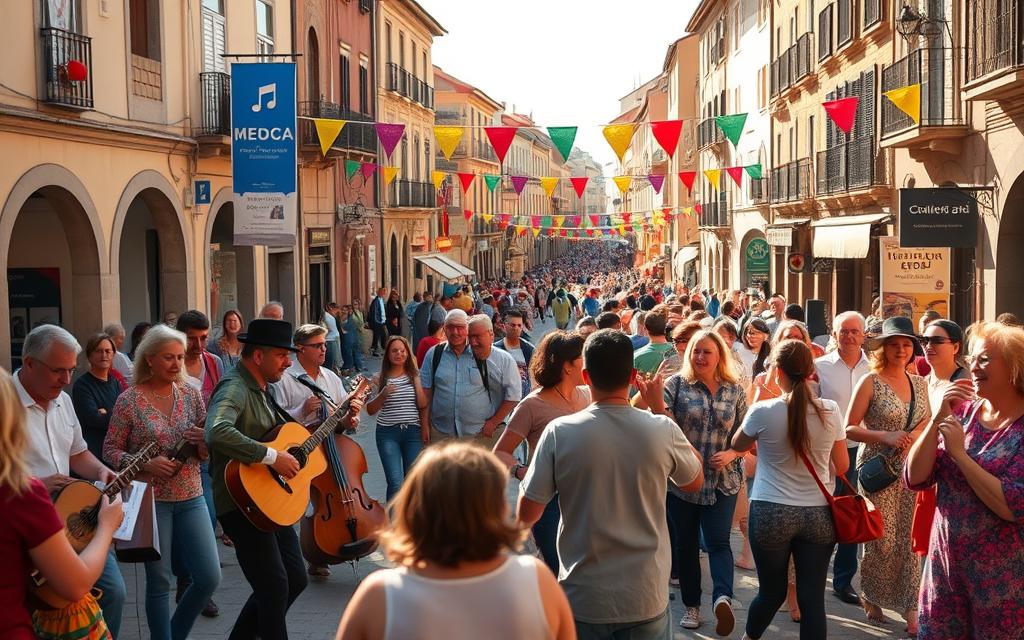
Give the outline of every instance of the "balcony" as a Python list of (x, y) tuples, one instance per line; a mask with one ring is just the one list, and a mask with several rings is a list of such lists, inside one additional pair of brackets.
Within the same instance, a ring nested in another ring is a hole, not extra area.
[(812, 184), (812, 166), (810, 158), (803, 158), (772, 169), (770, 175), (770, 203), (775, 204), (797, 202), (807, 200), (813, 197)]
[(887, 99), (883, 99), (881, 105), (881, 147), (928, 148), (934, 150), (947, 150), (957, 154), (960, 144), (948, 144), (964, 137), (967, 133), (955, 64), (960, 57), (955, 49), (941, 48), (929, 48), (916, 50), (893, 64), (882, 69), (882, 91), (889, 91), (917, 83), (921, 84), (920, 109), (920, 121), (916, 125), (911, 118)]
[(762, 178), (758, 179), (750, 179), (750, 199), (753, 204), (763, 204), (768, 202), (769, 194), (769, 178)]
[[(340, 119), (348, 121), (332, 146), (332, 150), (345, 150), (368, 154), (375, 154), (377, 150), (377, 139), (374, 127), (362, 123), (370, 123), (374, 121), (372, 117), (354, 112), (341, 110), (338, 104), (325, 101), (303, 101), (298, 103), (298, 113), (299, 117)], [(319, 139), (313, 122), (309, 120), (299, 120), (299, 139), (301, 145), (319, 147)]]
[(403, 180), (396, 180), (390, 185), (388, 202), (390, 207), (429, 208), (435, 208), (437, 204), (437, 191), (432, 183)]
[(968, 100), (995, 100), (1016, 97), (1024, 86), (1024, 41), (1021, 36), (1024, 31), (1024, 14), (1020, 0), (977, 0), (966, 3), (966, 34), (967, 38), (964, 93)]
[(463, 124), (464, 120), (463, 114), (459, 111), (441, 110), (437, 110), (435, 113), (435, 125), (455, 126), (459, 126)]
[(698, 227), (704, 229), (731, 229), (731, 211), (728, 205), (728, 200), (723, 191), (720, 199), (708, 201), (701, 204), (701, 213), (698, 218)]
[(797, 86), (805, 78), (811, 76), (812, 66), (812, 34), (808, 31), (798, 38), (796, 42), (780, 54), (776, 60), (772, 62), (770, 71), (771, 93), (772, 97), (783, 94), (789, 89)]
[(722, 143), (725, 139), (714, 118), (715, 117), (707, 118), (700, 122), (698, 129), (698, 146), (701, 149)]
[[(44, 70), (45, 101), (51, 104), (78, 109), (90, 109), (94, 108), (93, 93), (93, 63), (91, 55), (91, 38), (57, 28), (41, 28), (40, 33), (42, 44), (42, 58)], [(71, 79), (76, 73), (82, 71), (84, 66), (84, 79)], [(68, 66), (73, 67), (70, 74)]]
[(387, 90), (395, 92), (431, 110), (434, 108), (434, 89), (424, 81), (417, 78), (413, 74), (396, 64), (387, 62), (386, 81)]
[(194, 136), (230, 136), (231, 115), (230, 110), (230, 77), (227, 73), (219, 72), (201, 72), (200, 76), (201, 94), (201, 124), (194, 132)]
[(885, 152), (876, 148), (873, 136), (867, 136), (842, 143), (817, 153), (816, 180), (816, 191), (819, 198), (826, 195), (838, 195), (869, 188), (876, 185), (886, 185), (890, 183)]

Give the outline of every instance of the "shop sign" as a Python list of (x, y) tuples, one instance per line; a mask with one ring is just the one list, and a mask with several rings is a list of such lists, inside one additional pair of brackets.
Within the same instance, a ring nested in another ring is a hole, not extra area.
[(768, 242), (762, 238), (753, 238), (747, 244), (744, 250), (744, 254), (745, 268), (749, 284), (751, 286), (768, 280), (770, 269), (770, 260), (771, 252)]
[(802, 253), (789, 253), (787, 260), (788, 271), (793, 274), (798, 274), (803, 272), (806, 267), (806, 256)]
[(902, 247), (895, 236), (879, 237), (881, 263), (880, 270), (882, 317), (905, 316), (917, 320), (926, 310), (935, 310), (942, 317), (948, 317), (950, 296), (950, 248), (914, 248)]
[(793, 231), (793, 227), (775, 227), (766, 229), (766, 234), (767, 244), (771, 246), (788, 247), (792, 246)]
[(194, 203), (196, 206), (203, 205), (209, 205), (211, 202), (211, 180), (196, 180), (194, 183)]
[(436, 238), (435, 244), (438, 251), (444, 252), (448, 251), (452, 248), (453, 244), (451, 238), (446, 236), (440, 236)]
[(426, 247), (429, 241), (428, 232), (428, 221), (425, 219), (418, 219), (413, 221), (413, 226), (410, 243), (413, 247)]
[(961, 247), (968, 248), (977, 246), (978, 220), (977, 201), (971, 193), (954, 188), (901, 188), (899, 194), (899, 245), (905, 247)]
[(367, 260), (369, 285), (368, 290), (373, 293), (377, 288), (377, 246), (374, 244), (370, 244), (366, 246), (367, 254)]
[(329, 246), (331, 241), (331, 233), (330, 229), (307, 229), (308, 239), (308, 246), (312, 247), (317, 246)]

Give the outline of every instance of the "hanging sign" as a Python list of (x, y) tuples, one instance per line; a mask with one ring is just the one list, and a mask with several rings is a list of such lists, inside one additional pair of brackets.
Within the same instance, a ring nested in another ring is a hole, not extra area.
[(883, 317), (906, 316), (916, 321), (926, 310), (935, 310), (942, 317), (948, 317), (950, 296), (950, 250), (946, 248), (915, 248), (901, 247), (899, 241), (893, 236), (879, 237), (881, 266), (880, 271), (880, 293)]
[(788, 271), (793, 274), (798, 274), (803, 272), (806, 267), (806, 256), (802, 253), (789, 253), (787, 260)]
[(768, 280), (770, 268), (770, 248), (768, 242), (762, 238), (754, 238), (749, 241), (744, 249), (744, 262), (745, 270), (747, 274), (748, 286), (756, 286), (760, 283)]
[(766, 235), (767, 243), (772, 246), (787, 247), (792, 246), (793, 227), (770, 227), (765, 231)]
[(297, 213), (295, 63), (234, 63), (231, 75), (232, 159), (235, 245), (295, 246), (296, 241)]
[(954, 188), (900, 188), (899, 193), (899, 240), (901, 246), (914, 247), (961, 247), (968, 248), (977, 246), (978, 214), (977, 201), (970, 193)]

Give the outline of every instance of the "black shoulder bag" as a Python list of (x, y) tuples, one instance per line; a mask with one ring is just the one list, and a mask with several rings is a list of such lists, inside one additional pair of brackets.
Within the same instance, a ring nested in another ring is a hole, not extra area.
[[(865, 460), (858, 468), (858, 477), (860, 485), (869, 493), (879, 492), (894, 483), (900, 476), (902, 469), (902, 457), (897, 449), (889, 447), (879, 453)], [(911, 395), (906, 423), (904, 431), (909, 433), (914, 427), (913, 418), (915, 413), (916, 397), (913, 382), (907, 374)]]

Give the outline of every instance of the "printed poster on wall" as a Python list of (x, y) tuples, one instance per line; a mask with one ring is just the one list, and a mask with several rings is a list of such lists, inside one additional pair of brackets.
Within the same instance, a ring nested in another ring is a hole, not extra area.
[(926, 310), (934, 310), (942, 317), (949, 317), (950, 252), (949, 248), (916, 248), (900, 247), (898, 238), (894, 236), (879, 237), (881, 266), (880, 270), (882, 307), (883, 317), (905, 316), (917, 321)]
[(297, 127), (296, 116), (295, 63), (233, 63), (231, 69), (232, 162), (234, 211), (234, 244), (292, 247), (296, 244), (297, 213), (296, 138)]

